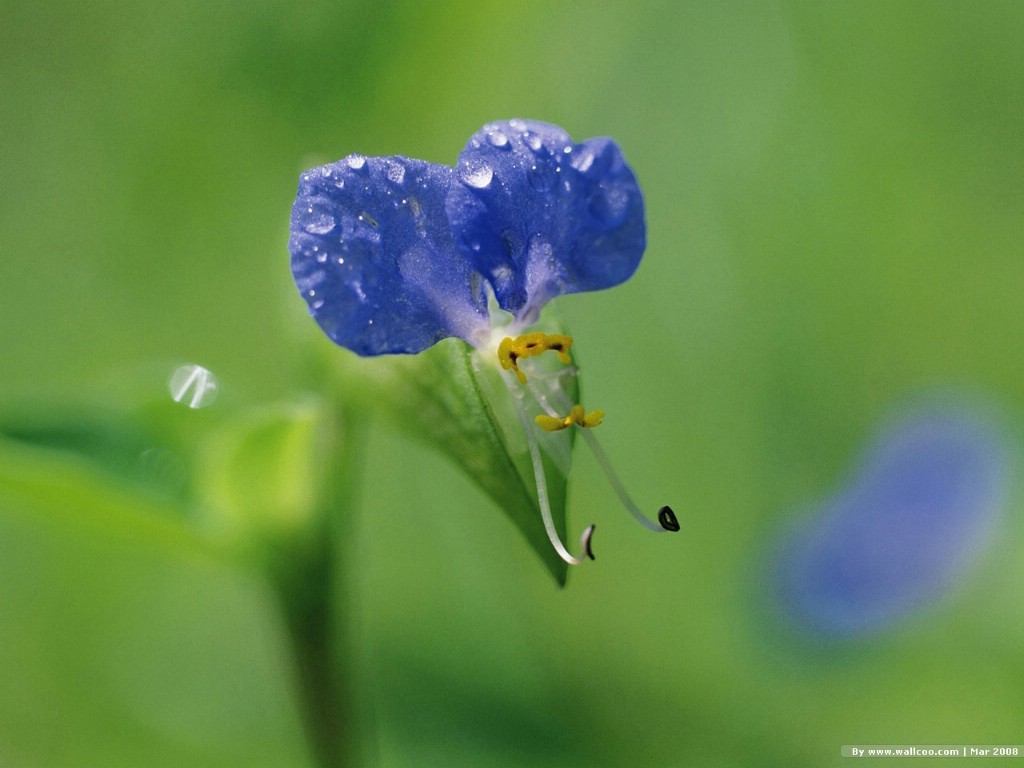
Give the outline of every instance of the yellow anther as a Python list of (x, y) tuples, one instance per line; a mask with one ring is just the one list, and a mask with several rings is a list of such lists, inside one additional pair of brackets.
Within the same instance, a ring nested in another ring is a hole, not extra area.
[(541, 332), (533, 332), (518, 336), (514, 338), (506, 337), (500, 343), (498, 349), (498, 358), (503, 369), (514, 371), (521, 384), (526, 384), (526, 375), (518, 368), (518, 361), (522, 359), (537, 356), (548, 350), (553, 350), (557, 352), (561, 362), (567, 365), (571, 363), (569, 352), (573, 342), (572, 337), (560, 334), (548, 334)]
[(547, 431), (557, 431), (568, 428), (574, 424), (581, 427), (590, 428), (598, 426), (602, 422), (604, 411), (596, 410), (586, 414), (582, 405), (573, 406), (568, 417), (554, 417), (544, 414), (535, 417), (536, 423), (543, 429)]

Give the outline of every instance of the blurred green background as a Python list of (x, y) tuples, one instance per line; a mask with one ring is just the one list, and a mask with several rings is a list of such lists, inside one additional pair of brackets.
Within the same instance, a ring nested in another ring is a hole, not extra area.
[[(598, 562), (575, 570), (562, 591), (493, 503), (441, 456), (378, 425), (358, 447), (364, 472), (344, 537), (341, 640), (355, 757), (366, 766), (818, 766), (838, 763), (841, 744), (1024, 743), (1024, 581), (1020, 492), (1015, 487), (997, 545), (943, 598), (891, 629), (856, 643), (813, 644), (773, 627), (762, 589), (764, 563), (783, 524), (839, 484), (876, 423), (902, 399), (929, 387), (959, 387), (996, 405), (1012, 435), (1024, 424), (1024, 262), (1024, 6), (1015, 2), (702, 3), (146, 2), (0, 3), (0, 403), (4, 422), (94, 402), (114, 417), (165, 388), (175, 363), (199, 362), (219, 376), (219, 400), (205, 411), (174, 410), (185, 443), (200, 442), (220, 410), (295, 401), (311, 389), (305, 356), (325, 344), (291, 283), (286, 247), (288, 218), (300, 170), (357, 151), (452, 163), (469, 134), (490, 120), (524, 116), (561, 124), (576, 138), (612, 135), (645, 187), (650, 248), (635, 279), (612, 291), (559, 300), (586, 366), (587, 401), (608, 412), (601, 439), (641, 505), (673, 504), (684, 526), (679, 537), (651, 537), (621, 512), (596, 464), (581, 450), (570, 490), (570, 530), (597, 521)], [(89, 458), (17, 444), (0, 467), (0, 766), (311, 766), (285, 626), (261, 572), (205, 544), (159, 494), (145, 493)]]

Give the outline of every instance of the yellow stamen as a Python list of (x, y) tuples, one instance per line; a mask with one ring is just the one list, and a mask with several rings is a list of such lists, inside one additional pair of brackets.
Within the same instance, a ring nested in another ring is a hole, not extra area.
[(526, 381), (525, 373), (518, 366), (518, 361), (522, 359), (537, 356), (548, 350), (553, 350), (557, 352), (561, 362), (567, 365), (571, 363), (569, 352), (573, 342), (572, 337), (560, 334), (548, 334), (541, 332), (533, 332), (514, 337), (506, 337), (500, 343), (498, 349), (498, 358), (503, 369), (514, 371), (520, 383), (525, 385)]
[(582, 405), (574, 405), (567, 417), (553, 417), (545, 414), (537, 415), (534, 420), (541, 428), (547, 431), (557, 431), (568, 428), (574, 424), (581, 427), (590, 428), (598, 426), (602, 422), (604, 411), (596, 410), (586, 414)]

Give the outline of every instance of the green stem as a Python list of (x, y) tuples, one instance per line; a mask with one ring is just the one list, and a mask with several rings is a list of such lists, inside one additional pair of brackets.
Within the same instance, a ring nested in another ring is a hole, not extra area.
[(339, 664), (336, 639), (335, 602), (333, 589), (335, 565), (334, 559), (328, 556), (311, 563), (304, 579), (306, 583), (286, 598), (284, 607), (295, 660), (307, 737), (318, 764), (324, 768), (338, 768), (348, 764), (349, 742), (348, 724), (351, 720), (347, 704), (346, 687)]
[(276, 566), (271, 568), (291, 640), (307, 738), (319, 768), (341, 768), (355, 762), (350, 699), (343, 661), (347, 654), (345, 625), (339, 618), (345, 616), (346, 595), (343, 555), (349, 529), (348, 520), (354, 501), (355, 484), (361, 468), (356, 447), (360, 444), (361, 422), (347, 409), (338, 407), (333, 418), (326, 452), (331, 482), (325, 492), (317, 522), (303, 542), (290, 550), (280, 552)]

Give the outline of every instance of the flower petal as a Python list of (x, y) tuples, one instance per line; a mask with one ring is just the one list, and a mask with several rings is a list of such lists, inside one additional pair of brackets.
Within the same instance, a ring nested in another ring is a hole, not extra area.
[(779, 603), (798, 626), (814, 634), (839, 638), (878, 632), (942, 596), (974, 565), (994, 542), (994, 535), (1009, 489), (1010, 456), (997, 427), (983, 413), (964, 406), (939, 408), (932, 406), (911, 412), (890, 426), (872, 444), (861, 469), (850, 482), (821, 504), (814, 516), (789, 533), (775, 563)]
[(291, 217), (291, 265), (296, 284), (316, 321), (333, 341), (362, 355), (421, 352), (443, 338), (454, 336), (470, 341), (489, 324), (481, 278), (455, 249), (443, 207), (451, 184), (452, 168), (403, 157), (367, 157), (351, 155), (340, 161), (303, 173)]
[(614, 141), (606, 138), (589, 139), (577, 145), (560, 127), (535, 121), (514, 120), (488, 124), (473, 136), (461, 154), (447, 202), (448, 215), (458, 248), (491, 283), (500, 307), (531, 323), (546, 302), (556, 295), (607, 288), (626, 281), (638, 267), (646, 244), (643, 198), (635, 177)]

